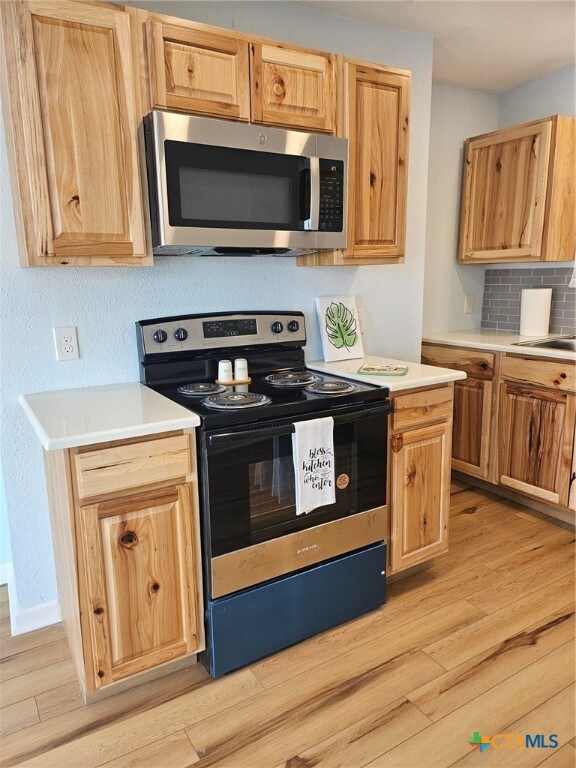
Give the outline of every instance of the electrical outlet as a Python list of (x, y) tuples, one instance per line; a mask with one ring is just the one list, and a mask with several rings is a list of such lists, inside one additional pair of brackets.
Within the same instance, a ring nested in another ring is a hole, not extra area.
[(56, 352), (56, 357), (57, 361), (71, 360), (80, 359), (77, 335), (77, 330), (75, 326), (69, 327), (53, 328), (53, 333)]
[(474, 302), (474, 296), (470, 295), (466, 295), (468, 296), (465, 296), (464, 309), (464, 313), (467, 314), (471, 314), (473, 310)]

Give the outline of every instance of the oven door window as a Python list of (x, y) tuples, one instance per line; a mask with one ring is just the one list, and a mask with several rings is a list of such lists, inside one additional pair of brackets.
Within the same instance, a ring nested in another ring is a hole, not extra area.
[(309, 172), (307, 159), (296, 156), (172, 141), (165, 141), (166, 178), (168, 197), (169, 222), (171, 226), (237, 229), (253, 229), (298, 231), (303, 229), (303, 220), (309, 218)]
[(384, 416), (370, 420), (362, 420), (335, 426), (334, 433), (336, 493), (336, 502), (316, 509), (307, 514), (296, 516), (291, 432), (259, 439), (258, 431), (243, 433), (242, 438), (209, 448), (207, 455), (209, 518), (212, 557), (217, 556), (386, 504), (386, 421)]

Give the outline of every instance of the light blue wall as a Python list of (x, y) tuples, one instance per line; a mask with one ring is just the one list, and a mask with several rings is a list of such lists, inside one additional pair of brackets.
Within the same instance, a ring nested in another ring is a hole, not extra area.
[[(2, 460), (19, 608), (24, 609), (56, 598), (56, 588), (41, 447), (16, 400), (21, 393), (133, 380), (138, 378), (134, 324), (138, 319), (171, 314), (238, 309), (301, 309), (306, 313), (309, 333), (308, 358), (322, 355), (314, 311), (315, 295), (355, 293), (366, 312), (364, 346), (372, 352), (418, 360), (421, 334), (432, 57), (432, 40), (422, 36), (367, 26), (290, 3), (232, 2), (190, 3), (154, 3), (151, 8), (250, 32), (411, 70), (413, 74), (412, 92), (406, 264), (376, 267), (301, 269), (292, 259), (163, 258), (152, 268), (19, 268), (4, 135), (0, 132), (1, 328)], [(77, 325), (81, 360), (55, 363), (51, 327)]]
[(8, 522), (5, 495), (1, 464), (0, 465), (0, 566), (8, 564), (12, 562)]
[[(425, 333), (480, 327), (484, 281), (484, 266), (460, 265), (457, 261), (463, 154), (463, 146), (466, 138), (494, 130), (498, 127), (499, 101), (497, 96), (474, 90), (434, 83), (432, 93), (428, 188), (428, 200), (423, 328)], [(464, 296), (474, 296), (474, 308), (472, 314), (464, 314)]]
[(576, 116), (576, 67), (572, 67), (555, 72), (500, 95), (500, 108), (499, 127), (504, 127), (557, 114), (569, 116)]

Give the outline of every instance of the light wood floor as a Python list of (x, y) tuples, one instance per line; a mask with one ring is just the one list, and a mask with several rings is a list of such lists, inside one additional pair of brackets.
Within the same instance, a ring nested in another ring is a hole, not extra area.
[[(68, 768), (183, 768), (190, 765), (235, 768), (308, 768), (317, 767), (426, 768), (452, 766), (573, 768), (575, 761), (574, 690), (574, 534), (513, 504), (460, 485), (453, 486), (450, 553), (437, 559), (431, 568), (389, 586), (389, 602), (381, 610), (312, 639), (219, 680), (211, 680), (200, 665), (85, 707), (82, 703), (61, 625), (13, 638), (9, 637), (7, 597), (3, 593), (1, 628), (1, 764)], [(558, 749), (489, 749), (481, 755), (467, 743), (477, 730), (483, 737), (501, 733), (558, 734)]]

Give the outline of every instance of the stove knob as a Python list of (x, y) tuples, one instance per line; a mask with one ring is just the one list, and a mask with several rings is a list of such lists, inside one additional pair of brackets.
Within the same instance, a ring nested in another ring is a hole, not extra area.
[(188, 332), (183, 328), (179, 328), (175, 331), (174, 335), (175, 339), (179, 341), (185, 341), (188, 337)]
[(288, 330), (293, 333), (298, 331), (299, 329), (299, 324), (297, 321), (293, 320), (288, 323)]
[(153, 339), (158, 343), (164, 343), (167, 339), (168, 337), (167, 332), (161, 329), (158, 329), (153, 335)]
[(284, 327), (282, 323), (278, 321), (277, 321), (272, 324), (271, 329), (273, 333), (277, 334), (281, 333), (284, 329)]

